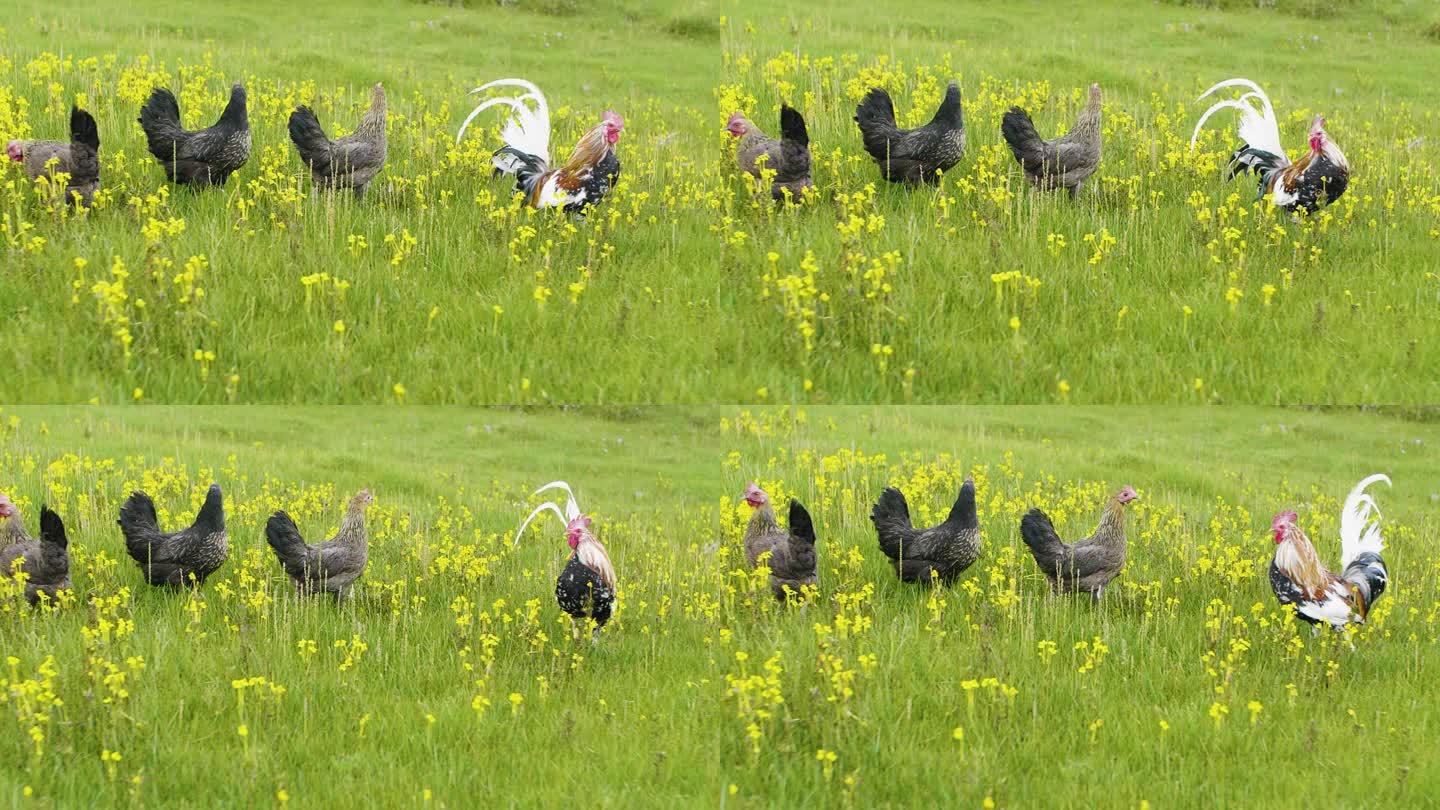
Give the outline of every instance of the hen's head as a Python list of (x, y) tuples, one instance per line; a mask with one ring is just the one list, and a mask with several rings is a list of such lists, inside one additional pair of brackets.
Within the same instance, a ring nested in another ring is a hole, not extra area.
[(10, 140), (7, 145), (7, 156), (13, 162), (22, 162), (24, 158), (24, 142), (19, 140)]
[(1312, 151), (1318, 153), (1323, 150), (1327, 139), (1327, 135), (1325, 131), (1325, 118), (1322, 116), (1317, 116), (1313, 122), (1309, 137), (1309, 144)]
[(602, 117), (602, 123), (607, 144), (612, 146), (616, 144), (624, 127), (624, 123), (623, 119), (619, 114), (612, 110), (607, 110)]
[(587, 516), (583, 515), (579, 515), (567, 523), (566, 530), (566, 537), (568, 545), (572, 550), (577, 549), (580, 543), (589, 533), (589, 528), (591, 525), (591, 519)]
[(1096, 104), (1100, 103), (1102, 98), (1101, 88), (1098, 83), (1092, 83), (1089, 89), (1089, 98), (1091, 103)]
[(769, 495), (753, 482), (747, 485), (744, 494), (744, 499), (747, 504), (753, 508), (757, 509), (766, 505), (769, 501)]
[(741, 112), (737, 111), (729, 118), (726, 128), (730, 135), (737, 138), (742, 137), (748, 133), (750, 129), (750, 122)]
[(372, 493), (367, 489), (363, 489), (353, 497), (350, 502), (349, 507), (351, 511), (362, 511), (372, 504), (374, 500)]
[(1138, 494), (1133, 487), (1126, 485), (1115, 495), (1115, 500), (1121, 504), (1127, 504), (1132, 501), (1140, 499)]
[(0, 494), (0, 519), (8, 519), (17, 513), (17, 508), (11, 500), (4, 494)]
[(1279, 512), (1272, 521), (1272, 531), (1275, 544), (1283, 543), (1288, 537), (1291, 531), (1297, 528), (1298, 515), (1294, 510)]

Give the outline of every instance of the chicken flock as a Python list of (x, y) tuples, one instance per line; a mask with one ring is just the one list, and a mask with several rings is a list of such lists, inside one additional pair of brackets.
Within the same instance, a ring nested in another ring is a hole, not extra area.
[[(514, 177), (514, 190), (525, 205), (580, 215), (609, 194), (622, 172), (617, 147), (625, 125), (619, 113), (609, 109), (584, 133), (563, 163), (552, 162), (549, 103), (540, 88), (525, 79), (505, 78), (478, 86), (470, 93), (513, 92), (487, 98), (471, 110), (456, 135), (457, 145), (482, 112), (494, 108), (509, 110), (491, 159), (494, 174)], [(1191, 140), (1192, 149), (1207, 120), (1220, 109), (1238, 110), (1240, 144), (1230, 158), (1227, 179), (1251, 171), (1259, 177), (1259, 194), (1286, 211), (1315, 211), (1340, 197), (1348, 187), (1350, 167), (1340, 147), (1327, 135), (1324, 116), (1315, 117), (1308, 139), (1309, 152), (1292, 164), (1283, 147), (1273, 106), (1259, 85), (1240, 77), (1215, 84), (1200, 99), (1234, 86), (1246, 92), (1214, 104), (1201, 116)], [(156, 87), (141, 108), (138, 120), (149, 150), (172, 183), (198, 188), (221, 186), (249, 160), (252, 144), (245, 87), (237, 82), (219, 119), (210, 128), (185, 130), (178, 101), (170, 89)], [(931, 121), (909, 130), (898, 126), (893, 99), (885, 88), (872, 86), (854, 110), (863, 146), (887, 181), (907, 185), (935, 184), (964, 159), (967, 135), (960, 84), (951, 81)], [(1045, 141), (1026, 110), (1014, 106), (1002, 115), (999, 131), (1028, 181), (1038, 190), (1065, 190), (1074, 199), (1102, 161), (1102, 94), (1099, 84), (1091, 84), (1087, 102), (1069, 132)], [(290, 114), (287, 131), (316, 188), (349, 190), (360, 197), (384, 168), (387, 156), (387, 100), (382, 84), (372, 87), (371, 104), (353, 133), (331, 140), (311, 107), (301, 105)], [(733, 140), (736, 166), (777, 201), (814, 193), (810, 133), (802, 112), (785, 102), (780, 109), (777, 138), (770, 136), (738, 109), (724, 127)], [(64, 180), (65, 199), (87, 207), (101, 184), (98, 129), (93, 115), (76, 107), (71, 112), (70, 141), (11, 140), (6, 153), (32, 179)]]
[[(1363, 622), (1389, 584), (1378, 505), (1368, 488), (1391, 480), (1382, 473), (1362, 479), (1345, 498), (1340, 521), (1341, 558), (1339, 574), (1325, 566), (1293, 510), (1277, 513), (1271, 525), (1276, 550), (1268, 571), (1276, 599), (1318, 631), (1323, 624), (1338, 629)], [(925, 528), (914, 527), (905, 495), (896, 487), (885, 488), (869, 513), (880, 548), (901, 582), (937, 587), (950, 586), (981, 557), (983, 543), (975, 480), (966, 477), (944, 522)], [(230, 548), (221, 487), (212, 483), (192, 524), (174, 531), (162, 530), (152, 498), (146, 492), (134, 491), (120, 507), (117, 521), (128, 553), (149, 585), (174, 589), (198, 588), (228, 561)], [(1109, 585), (1123, 572), (1127, 556), (1126, 510), (1140, 495), (1128, 484), (1105, 501), (1094, 534), (1067, 544), (1043, 511), (1031, 508), (1020, 520), (1019, 535), (1055, 594), (1086, 593), (1098, 604)], [(551, 513), (561, 522), (570, 553), (555, 582), (555, 602), (572, 620), (576, 636), (587, 625), (595, 641), (614, 614), (619, 592), (616, 568), (568, 482), (555, 480), (532, 493), (563, 492), (564, 507), (550, 499), (533, 508), (514, 531), (513, 546), (537, 517)], [(263, 534), (299, 597), (326, 595), (338, 603), (350, 598), (369, 561), (366, 510), (375, 500), (368, 488), (350, 499), (336, 536), (321, 543), (307, 543), (290, 514), (278, 510), (269, 517)], [(820, 590), (817, 526), (807, 508), (795, 498), (788, 502), (786, 524), (781, 527), (769, 494), (752, 481), (741, 497), (753, 511), (741, 541), (747, 566), (766, 577), (774, 598), (785, 603), (805, 603)], [(46, 506), (41, 506), (38, 541), (27, 533), (20, 511), (8, 496), (0, 493), (0, 575), (23, 581), (23, 595), (31, 604), (55, 602), (71, 586), (68, 532), (60, 516)]]

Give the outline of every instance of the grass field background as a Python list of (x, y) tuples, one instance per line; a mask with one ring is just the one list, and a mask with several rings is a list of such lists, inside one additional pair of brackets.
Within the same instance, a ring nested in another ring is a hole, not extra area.
[[(309, 408), (14, 408), (0, 412), (0, 486), (33, 519), (45, 499), (70, 523), (76, 593), (53, 613), (3, 601), (0, 802), (18, 806), (109, 804), (208, 806), (551, 806), (580, 800), (606, 807), (908, 806), (919, 800), (954, 806), (1270, 806), (1319, 791), (1341, 803), (1422, 804), (1440, 782), (1428, 745), (1439, 720), (1431, 700), (1440, 591), (1434, 564), (1437, 428), (1388, 416), (1257, 409), (861, 408), (490, 410)], [(1263, 573), (1273, 547), (1265, 530), (1274, 511), (1294, 505), (1326, 561), (1337, 558), (1337, 501), (1361, 475), (1389, 471), (1396, 485), (1374, 491), (1384, 512), (1393, 584), (1353, 643), (1296, 627), (1274, 603)], [(125, 556), (112, 514), (133, 485), (154, 491), (166, 522), (185, 522), (211, 479), (227, 491), (232, 558), (198, 597), (148, 588)], [(950, 590), (900, 587), (884, 564), (865, 516), (881, 486), (904, 486), (918, 521), (939, 518), (965, 473), (976, 475), (985, 546), (980, 561)], [(566, 548), (550, 523), (509, 545), (532, 487), (560, 476), (574, 484), (620, 572), (620, 609), (598, 645), (573, 641), (551, 594)], [(1025, 507), (1043, 505), (1068, 537), (1090, 532), (1104, 496), (1126, 482), (1138, 488), (1127, 569), (1103, 603), (1053, 598), (1020, 544), (1015, 524)], [(357, 598), (344, 606), (294, 600), (260, 533), (269, 510), (290, 509), (308, 536), (333, 532), (344, 498), (363, 485), (375, 488), (370, 567)], [(805, 607), (777, 608), (762, 579), (743, 571), (741, 490), (751, 480), (811, 507), (820, 535), (820, 594)]]
[[(685, 403), (739, 402), (1426, 403), (1440, 395), (1433, 312), (1440, 301), (1440, 185), (1435, 120), (1433, 8), (1421, 3), (1301, 3), (1314, 17), (1273, 10), (1102, 2), (1056, 17), (1053, 5), (916, 3), (883, 15), (855, 2), (789, 8), (772, 4), (635, 2), (439, 5), (388, 0), (360, 5), (118, 3), (102, 15), (65, 0), (20, 4), (0, 46), (0, 137), (59, 136), (70, 101), (80, 99), (99, 117), (106, 191), (96, 209), (78, 218), (48, 203), (11, 168), (4, 177), (0, 331), (7, 368), (26, 383), (0, 393), (9, 402), (158, 400), (162, 402)], [(555, 105), (557, 152), (611, 105), (626, 115), (622, 185), (584, 223), (520, 210), (484, 166), (494, 131), (451, 147), (470, 87), (503, 74), (536, 79)], [(1231, 121), (1219, 121), (1196, 154), (1184, 149), (1204, 86), (1236, 74), (1256, 78), (1275, 97), (1287, 142), (1300, 146), (1307, 116), (1322, 111), (1356, 169), (1350, 192), (1324, 215), (1299, 224), (1253, 203), (1253, 184), (1219, 179)], [(256, 152), (224, 193), (166, 191), (133, 117), (151, 84), (176, 87), (187, 124), (210, 123), (232, 79), (249, 83)], [(890, 86), (906, 124), (927, 116), (948, 77), (963, 83), (971, 142), (965, 160), (939, 191), (880, 186), (848, 117), (867, 83)], [(1031, 194), (998, 139), (998, 116), (1010, 103), (1025, 103), (1047, 135), (1068, 128), (1081, 91), (1093, 79), (1106, 87), (1106, 159), (1079, 202)], [(390, 163), (364, 202), (313, 193), (283, 129), (290, 108), (308, 101), (333, 134), (354, 126), (376, 80), (390, 89)], [(721, 122), (739, 105), (768, 127), (782, 98), (797, 103), (810, 119), (819, 196), (794, 210), (759, 204), (731, 169)]]

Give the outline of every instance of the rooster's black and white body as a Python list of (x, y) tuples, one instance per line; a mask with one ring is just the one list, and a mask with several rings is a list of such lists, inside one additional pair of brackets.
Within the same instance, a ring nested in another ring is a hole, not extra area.
[(612, 616), (616, 595), (616, 573), (605, 548), (591, 531), (591, 519), (580, 511), (575, 496), (566, 482), (556, 481), (539, 488), (534, 494), (553, 489), (563, 490), (569, 498), (563, 512), (557, 504), (548, 501), (537, 506), (527, 517), (516, 532), (513, 542), (517, 541), (534, 518), (543, 512), (553, 513), (566, 524), (566, 538), (572, 554), (556, 581), (555, 595), (560, 608), (575, 620), (594, 622), (592, 640), (598, 640), (600, 632)]
[(1311, 541), (1299, 527), (1295, 511), (1282, 512), (1274, 518), (1272, 529), (1277, 547), (1269, 572), (1272, 587), (1279, 602), (1293, 607), (1299, 618), (1314, 625), (1324, 622), (1337, 629), (1352, 623), (1363, 623), (1376, 600), (1382, 595), (1388, 584), (1388, 570), (1381, 555), (1384, 545), (1380, 525), (1380, 513), (1372, 497), (1364, 491), (1372, 484), (1383, 480), (1388, 486), (1390, 480), (1385, 474), (1374, 474), (1360, 481), (1348, 495), (1343, 506), (1340, 525), (1342, 558), (1340, 575), (1334, 574), (1321, 563)]
[(1193, 147), (1201, 129), (1212, 114), (1223, 109), (1234, 109), (1240, 112), (1238, 133), (1242, 143), (1231, 156), (1227, 180), (1245, 172), (1254, 172), (1259, 178), (1259, 198), (1269, 195), (1275, 205), (1289, 212), (1302, 209), (1312, 213), (1341, 196), (1349, 185), (1350, 167), (1346, 157), (1325, 130), (1325, 117), (1315, 117), (1309, 136), (1310, 151), (1296, 163), (1290, 161), (1282, 144), (1273, 105), (1259, 86), (1247, 79), (1236, 78), (1218, 83), (1201, 95), (1203, 99), (1224, 88), (1241, 87), (1248, 91), (1237, 98), (1217, 102), (1205, 111), (1197, 124), (1190, 143)]

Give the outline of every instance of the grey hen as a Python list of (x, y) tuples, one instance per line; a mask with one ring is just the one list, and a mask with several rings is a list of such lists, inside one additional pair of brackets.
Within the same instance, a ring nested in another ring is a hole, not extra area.
[(147, 493), (135, 491), (121, 507), (118, 522), (126, 541), (127, 552), (140, 567), (150, 585), (180, 587), (193, 583), (196, 587), (222, 566), (228, 557), (228, 544), (221, 490), (218, 485), (212, 484), (193, 524), (184, 530), (169, 533), (161, 532), (154, 503)]
[(171, 182), (199, 187), (224, 185), (230, 175), (247, 163), (251, 148), (251, 135), (248, 120), (246, 91), (242, 85), (234, 84), (228, 104), (216, 124), (204, 130), (187, 131), (182, 128), (178, 101), (168, 89), (156, 88), (143, 106), (138, 120), (146, 135), (149, 152), (159, 161)]
[(314, 184), (322, 188), (352, 188), (357, 196), (362, 195), (368, 185), (384, 166), (387, 154), (386, 127), (387, 116), (386, 95), (381, 83), (373, 87), (371, 105), (354, 133), (332, 141), (328, 137), (310, 107), (300, 106), (289, 116), (289, 133), (301, 157), (310, 168)]
[(1123, 569), (1127, 553), (1127, 543), (1124, 526), (1126, 504), (1139, 498), (1133, 487), (1125, 486), (1108, 501), (1095, 532), (1091, 537), (1069, 544), (1064, 543), (1057, 534), (1048, 516), (1040, 509), (1031, 509), (1023, 516), (1020, 528), (1023, 540), (1030, 550), (1038, 566), (1050, 582), (1054, 590), (1059, 593), (1088, 592), (1098, 602), (1104, 589)]
[(752, 567), (758, 564), (762, 555), (769, 552), (770, 586), (775, 597), (783, 601), (792, 595), (798, 595), (805, 585), (815, 586), (818, 582), (817, 573), (816, 536), (812, 519), (803, 505), (792, 499), (789, 508), (789, 529), (783, 529), (779, 526), (768, 494), (753, 483), (746, 488), (745, 500), (755, 511), (748, 525), (744, 540), (747, 559)]
[(368, 560), (368, 538), (365, 523), (366, 510), (374, 500), (369, 490), (363, 490), (352, 498), (337, 534), (330, 540), (312, 545), (305, 542), (292, 518), (285, 511), (278, 511), (269, 518), (266, 528), (266, 537), (276, 556), (294, 582), (299, 595), (329, 593), (339, 602), (350, 595), (354, 582), (362, 575)]
[(97, 125), (92, 115), (86, 111), (72, 106), (70, 118), (70, 142), (11, 140), (7, 146), (7, 154), (11, 161), (23, 164), (28, 177), (33, 181), (43, 176), (52, 178), (59, 173), (67, 175), (65, 200), (88, 206), (100, 184), (99, 148), (100, 144)]
[(763, 169), (774, 171), (770, 189), (773, 199), (782, 200), (787, 192), (796, 199), (806, 190), (813, 187), (808, 131), (803, 116), (787, 104), (782, 106), (780, 118), (781, 139), (771, 138), (738, 111), (728, 121), (726, 129), (736, 140), (736, 158), (741, 170), (757, 179), (761, 179)]
[(25, 575), (25, 598), (32, 605), (40, 601), (42, 594), (50, 601), (55, 600), (59, 592), (70, 588), (68, 540), (62, 520), (55, 512), (42, 505), (40, 524), (41, 538), (37, 541), (26, 533), (17, 507), (4, 494), (0, 495), (0, 545), (0, 576), (15, 577), (19, 572)]
[(1096, 171), (1101, 160), (1101, 92), (1099, 84), (1091, 84), (1088, 105), (1079, 115), (1072, 130), (1064, 136), (1047, 142), (1040, 137), (1028, 113), (1018, 107), (1012, 107), (1002, 118), (1002, 135), (1033, 185), (1044, 190), (1063, 188), (1068, 190), (1072, 198), (1076, 196), (1082, 183)]
[(966, 135), (959, 85), (952, 81), (933, 119), (924, 126), (909, 131), (898, 128), (892, 100), (883, 88), (872, 88), (857, 107), (854, 118), (861, 132), (866, 150), (876, 162), (885, 178), (889, 181), (916, 184), (923, 182), (938, 182), (940, 172), (948, 171), (960, 162), (965, 147)]
[(902, 492), (895, 488), (886, 488), (872, 509), (871, 518), (875, 526), (882, 551), (890, 558), (898, 576), (903, 582), (936, 583), (950, 584), (979, 558), (980, 532), (976, 508), (976, 493), (973, 478), (966, 478), (946, 520), (938, 525), (919, 530), (912, 526), (907, 502)]

